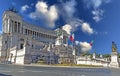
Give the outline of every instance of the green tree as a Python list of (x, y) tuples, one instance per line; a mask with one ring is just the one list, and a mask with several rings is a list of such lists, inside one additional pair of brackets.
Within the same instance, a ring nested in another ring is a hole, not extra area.
[(109, 54), (104, 54), (103, 57), (106, 58), (111, 57), (111, 55)]

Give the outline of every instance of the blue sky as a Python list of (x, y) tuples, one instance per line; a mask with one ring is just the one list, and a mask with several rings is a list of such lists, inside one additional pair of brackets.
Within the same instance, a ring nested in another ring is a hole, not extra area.
[[(19, 14), (22, 15), (24, 20), (28, 22), (44, 28), (53, 29), (55, 29), (61, 26), (63, 26), (66, 31), (71, 34), (72, 33), (74, 32), (75, 36), (75, 42), (84, 49), (83, 50), (83, 51), (90, 50), (90, 52), (94, 52), (95, 51), (98, 53), (106, 54), (107, 53), (111, 53), (111, 44), (114, 40), (117, 45), (119, 51), (120, 49), (120, 35), (117, 33), (119, 33), (120, 21), (120, 9), (119, 11), (120, 5), (120, 0), (4, 0), (0, 2), (0, 31), (2, 28), (2, 15), (4, 11), (13, 6), (17, 9)], [(92, 47), (91, 48), (88, 44), (93, 40), (94, 40), (94, 43)]]

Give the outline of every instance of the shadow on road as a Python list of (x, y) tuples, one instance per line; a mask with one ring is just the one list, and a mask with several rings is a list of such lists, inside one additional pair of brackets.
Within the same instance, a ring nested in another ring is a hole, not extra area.
[(13, 76), (11, 75), (1, 74), (0, 72), (0, 76)]

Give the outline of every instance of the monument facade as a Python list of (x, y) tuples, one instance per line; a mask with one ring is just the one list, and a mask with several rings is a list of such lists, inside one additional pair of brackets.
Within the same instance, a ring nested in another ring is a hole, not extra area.
[[(68, 36), (68, 35), (65, 31), (61, 29), (51, 30), (42, 28), (31, 24), (24, 21), (22, 17), (23, 16), (21, 16), (13, 10), (8, 10), (4, 12), (2, 19), (2, 33), (0, 37), (0, 61), (2, 62), (6, 61), (10, 61), (11, 63), (20, 64), (26, 64), (30, 63), (39, 56), (43, 56), (41, 55), (45, 54), (44, 57), (48, 57), (48, 54), (46, 54), (50, 51), (47, 52), (46, 48), (50, 45), (48, 44), (58, 45), (67, 44)], [(61, 35), (56, 35), (59, 34)]]

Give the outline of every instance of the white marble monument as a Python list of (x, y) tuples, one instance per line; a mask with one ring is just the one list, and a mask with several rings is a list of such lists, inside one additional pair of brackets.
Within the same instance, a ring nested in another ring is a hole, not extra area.
[(119, 63), (118, 52), (116, 44), (113, 42), (112, 43), (112, 50), (111, 57), (111, 61), (109, 65), (110, 67), (115, 68), (119, 68)]

